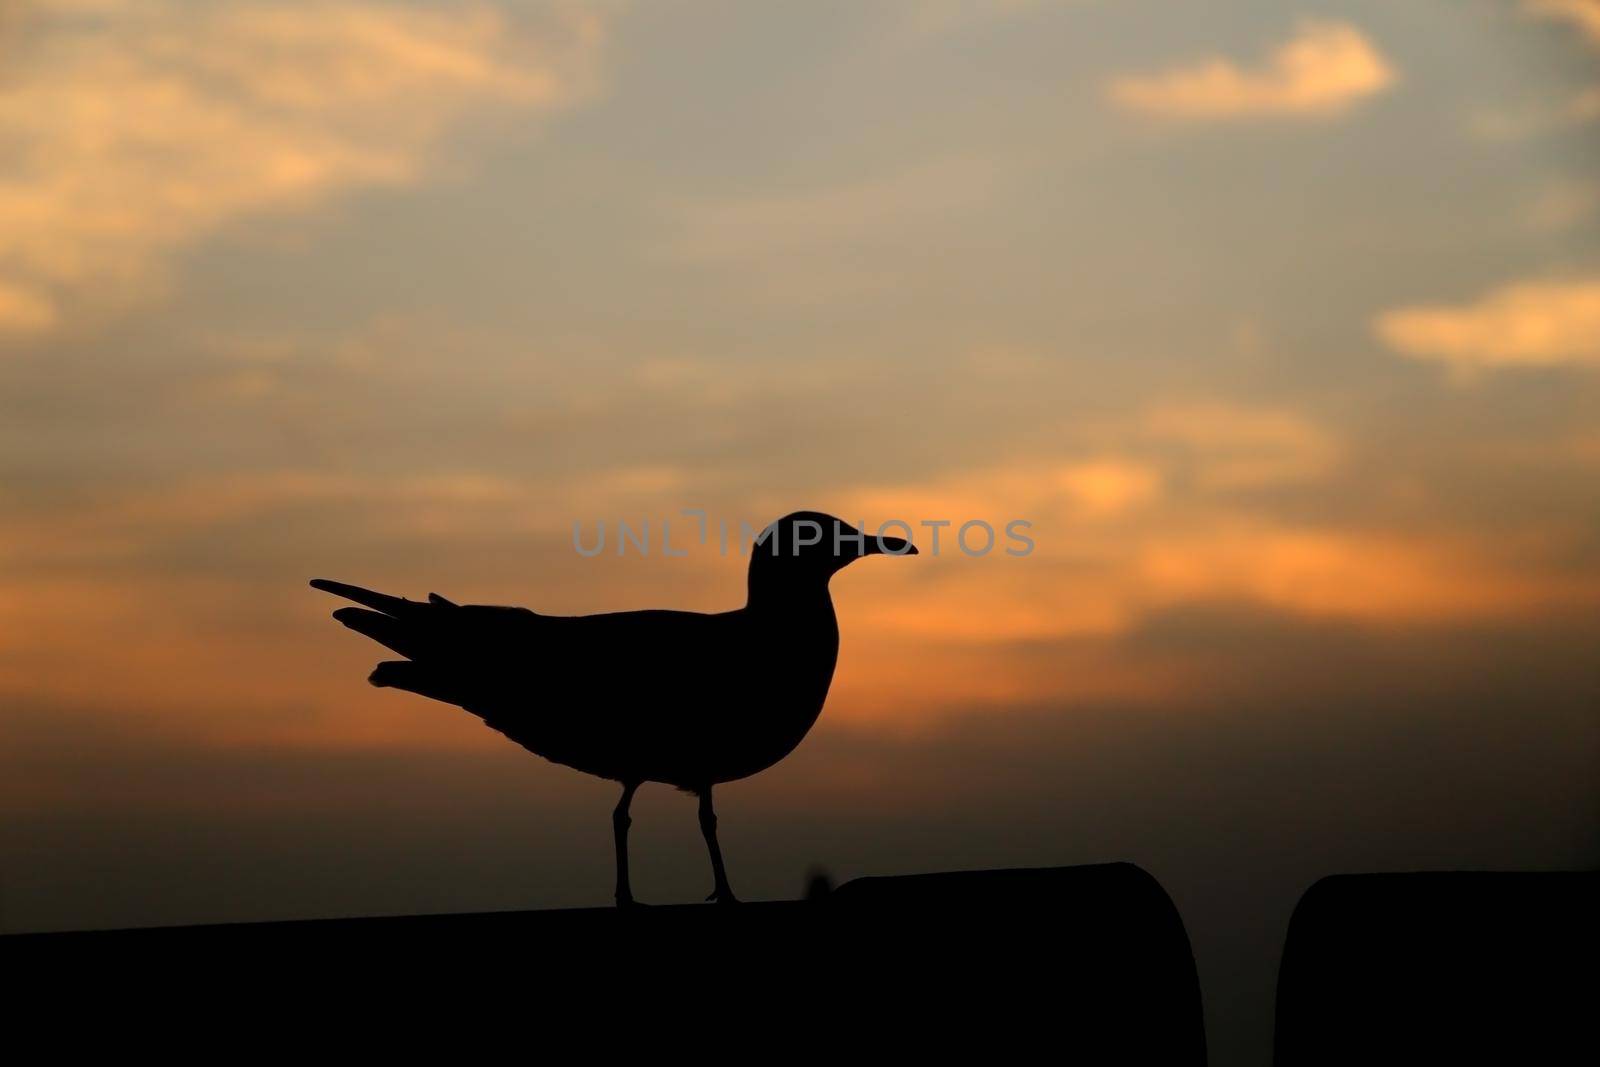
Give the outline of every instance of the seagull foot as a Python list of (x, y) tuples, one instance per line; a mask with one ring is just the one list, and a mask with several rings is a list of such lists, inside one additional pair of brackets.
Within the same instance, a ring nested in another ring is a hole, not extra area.
[(731, 889), (724, 888), (716, 890), (706, 898), (706, 902), (715, 902), (721, 904), (737, 904), (741, 902), (734, 895)]

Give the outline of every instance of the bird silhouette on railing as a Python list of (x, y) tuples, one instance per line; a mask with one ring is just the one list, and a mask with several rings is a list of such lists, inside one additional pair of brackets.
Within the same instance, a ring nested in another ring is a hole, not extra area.
[(715, 886), (708, 900), (735, 903), (717, 841), (713, 786), (751, 776), (779, 762), (799, 744), (821, 712), (837, 661), (839, 633), (828, 587), (831, 576), (862, 555), (916, 553), (915, 546), (900, 538), (870, 536), (829, 515), (800, 511), (771, 524), (751, 548), (746, 606), (720, 614), (650, 610), (578, 616), (547, 616), (519, 607), (457, 605), (434, 593), (420, 603), (321, 578), (310, 585), (365, 606), (339, 608), (333, 618), (407, 658), (379, 663), (368, 679), (375, 686), (397, 688), (463, 707), (527, 749), (554, 762), (622, 783), (622, 794), (613, 814), (617, 905), (632, 904), (627, 851), (630, 802), (644, 781), (667, 783), (699, 797), (699, 824), (709, 851)]

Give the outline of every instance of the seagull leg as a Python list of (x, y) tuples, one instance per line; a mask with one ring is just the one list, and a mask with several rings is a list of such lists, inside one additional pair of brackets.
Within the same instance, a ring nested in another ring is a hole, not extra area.
[(706, 900), (722, 903), (738, 903), (727, 880), (722, 856), (716, 833), (717, 819), (713, 809), (711, 786), (699, 792), (699, 823), (708, 847), (714, 875), (714, 891)]
[(631, 821), (629, 810), (632, 798), (640, 783), (636, 782), (626, 782), (619, 802), (612, 815), (615, 845), (617, 877), (615, 899), (618, 907), (634, 905), (630, 887), (627, 845), (627, 836)]

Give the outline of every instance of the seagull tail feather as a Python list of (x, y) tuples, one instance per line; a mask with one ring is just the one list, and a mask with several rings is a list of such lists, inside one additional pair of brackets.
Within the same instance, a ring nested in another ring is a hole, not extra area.
[(374, 687), (389, 687), (399, 689), (451, 704), (463, 704), (463, 695), (425, 665), (410, 661), (383, 661), (378, 664), (367, 679)]

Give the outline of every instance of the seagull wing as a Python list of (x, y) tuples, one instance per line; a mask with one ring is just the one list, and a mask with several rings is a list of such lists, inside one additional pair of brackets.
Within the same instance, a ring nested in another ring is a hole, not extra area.
[(407, 658), (380, 663), (368, 679), (374, 686), (398, 688), (463, 707), (525, 747), (549, 759), (612, 778), (631, 774), (637, 765), (703, 746), (718, 724), (703, 720), (701, 709), (725, 704), (705, 691), (720, 675), (704, 669), (708, 656), (724, 655), (739, 663), (743, 629), (732, 622), (736, 612), (718, 615), (658, 610), (578, 616), (547, 616), (519, 607), (459, 605), (432, 593), (426, 601), (414, 601), (320, 578), (310, 585), (363, 605), (335, 610), (336, 620)]

